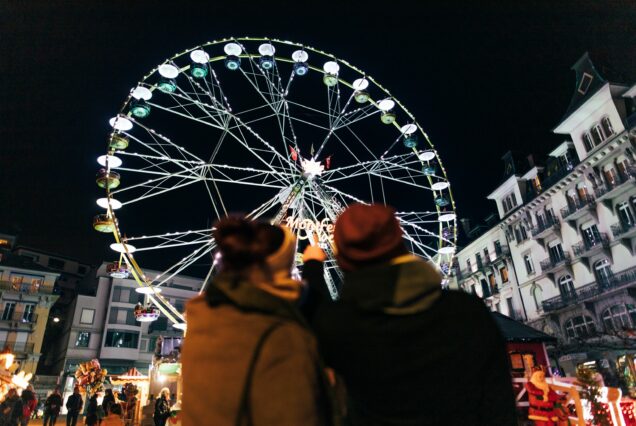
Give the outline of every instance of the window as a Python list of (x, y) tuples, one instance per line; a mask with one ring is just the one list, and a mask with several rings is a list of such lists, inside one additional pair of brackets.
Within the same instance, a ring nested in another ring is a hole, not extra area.
[(631, 328), (630, 319), (627, 312), (626, 306), (622, 304), (612, 306), (604, 311), (602, 315), (603, 321), (607, 331), (619, 331), (625, 329)]
[(147, 352), (148, 350), (148, 339), (141, 339), (140, 346), (140, 348), (139, 348), (141, 352)]
[(480, 268), (484, 265), (483, 264), (481, 256), (479, 253), (476, 253), (475, 255), (477, 267)]
[(614, 130), (611, 123), (610, 119), (606, 116), (601, 120), (601, 124), (604, 132), (607, 137), (614, 134)]
[(532, 288), (530, 290), (534, 301), (536, 310), (538, 311), (541, 309), (542, 297), (542, 290), (540, 286), (536, 284), (533, 284)]
[(594, 149), (594, 143), (590, 134), (590, 133), (585, 132), (582, 137), (585, 148), (588, 153)]
[(503, 283), (507, 283), (509, 281), (509, 277), (508, 270), (506, 266), (504, 266), (499, 269), (499, 270), (501, 278)]
[(559, 286), (559, 290), (563, 299), (568, 300), (573, 299), (576, 295), (573, 279), (570, 275), (565, 275), (558, 280)]
[(590, 248), (600, 243), (601, 241), (601, 236), (595, 223), (588, 226), (582, 229), (582, 234), (584, 243), (586, 248)]
[(110, 309), (109, 324), (117, 324), (136, 325), (140, 325), (136, 321), (134, 314), (134, 310), (132, 309), (118, 308), (114, 307)]
[(557, 263), (563, 260), (564, 260), (565, 256), (561, 245), (560, 242), (554, 242), (552, 243), (551, 243), (548, 250), (550, 259), (553, 263)]
[(466, 262), (468, 272), (472, 272), (472, 267), (470, 259), (467, 259)]
[(108, 330), (106, 334), (104, 345), (105, 347), (130, 348), (137, 349), (138, 345), (139, 335), (139, 332), (118, 331), (112, 330)]
[(605, 137), (599, 124), (596, 124), (591, 130), (592, 137), (596, 146), (602, 143), (605, 139)]
[(58, 259), (53, 258), (49, 258), (48, 263), (48, 267), (50, 267), (54, 269), (64, 269), (65, 265), (65, 261)]
[(612, 167), (607, 167), (603, 172), (603, 174), (607, 183), (610, 187), (614, 187), (617, 184), (618, 178), (616, 170)]
[(608, 259), (604, 259), (597, 261), (594, 265), (595, 274), (598, 282), (605, 285), (608, 284), (613, 274), (610, 263)]
[(482, 297), (485, 298), (490, 297), (491, 295), (489, 286), (486, 280), (485, 279), (481, 279), (480, 281), (482, 289)]
[(499, 240), (495, 240), (494, 243), (495, 254), (498, 256), (502, 254), (502, 248), (501, 244)]
[(591, 317), (587, 316), (579, 316), (571, 319), (566, 322), (565, 327), (566, 331), (566, 335), (570, 338), (584, 338), (589, 337), (595, 334), (596, 330), (594, 322)]
[(148, 345), (147, 350), (149, 352), (155, 352), (156, 350), (158, 337), (150, 337), (148, 341)]
[(506, 303), (509, 317), (514, 317), (514, 312), (512, 298), (506, 298)]
[(31, 322), (33, 321), (35, 317), (34, 312), (35, 314), (35, 304), (26, 304), (23, 311), (22, 316), (22, 321), (25, 322)]
[(483, 250), (484, 258), (488, 263), (490, 261), (490, 257), (488, 248), (484, 248)]
[(158, 331), (164, 331), (168, 330), (169, 325), (168, 322), (168, 318), (164, 316), (160, 316), (158, 319), (150, 323), (148, 329), (148, 333), (152, 333)]
[(587, 92), (593, 80), (593, 76), (589, 74), (584, 72), (581, 78), (581, 80), (577, 89), (577, 90), (580, 94), (585, 95)]
[(621, 224), (625, 226), (632, 226), (635, 222), (633, 213), (630, 207), (628, 202), (622, 202), (617, 207), (617, 213)]
[(517, 205), (516, 198), (514, 194), (515, 193), (510, 193), (503, 199), (502, 203), (505, 214), (506, 213), (513, 209)]
[(80, 347), (87, 348), (89, 347), (90, 337), (91, 333), (89, 332), (78, 332), (75, 344), (76, 347)]
[(526, 254), (523, 258), (524, 258), (524, 262), (527, 274), (529, 275), (534, 273), (535, 272), (532, 258), (530, 254)]
[(80, 323), (83, 324), (93, 324), (95, 311), (96, 310), (92, 309), (83, 308), (81, 314), (80, 319)]
[(631, 320), (632, 325), (636, 324), (636, 305), (630, 304), (626, 304), (627, 309)]
[(521, 225), (519, 226), (522, 239), (523, 240), (529, 239), (528, 238), (528, 237), (526, 229), (523, 225)]
[(2, 316), (2, 320), (10, 320), (14, 317), (13, 316), (15, 310), (16, 302), (5, 302), (5, 304)]
[[(141, 294), (137, 293), (132, 289), (127, 287), (117, 286), (113, 289), (112, 301), (116, 302), (135, 304), (139, 302), (140, 295), (142, 299), (143, 297)], [(143, 303), (143, 298), (141, 302)]]

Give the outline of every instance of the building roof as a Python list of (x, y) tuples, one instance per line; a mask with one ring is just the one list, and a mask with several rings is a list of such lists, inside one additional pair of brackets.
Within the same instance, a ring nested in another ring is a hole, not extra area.
[(38, 271), (58, 275), (60, 275), (59, 271), (54, 270), (40, 265), (34, 262), (31, 258), (24, 256), (20, 256), (16, 254), (5, 251), (0, 251), (1, 256), (0, 261), (0, 267), (11, 267), (18, 268), (26, 270)]
[(518, 321), (512, 319), (498, 312), (492, 312), (493, 317), (506, 342), (556, 342), (557, 339), (547, 334), (537, 330)]

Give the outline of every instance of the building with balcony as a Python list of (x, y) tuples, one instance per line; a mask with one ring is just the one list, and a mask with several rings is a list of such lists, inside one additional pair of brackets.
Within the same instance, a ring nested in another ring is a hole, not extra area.
[(0, 349), (7, 347), (14, 353), (22, 371), (35, 374), (38, 362), (43, 352), (43, 340), (50, 309), (58, 298), (53, 292), (55, 283), (60, 274), (55, 271), (37, 264), (29, 257), (21, 256), (12, 251), (16, 236), (0, 234)]
[[(636, 351), (636, 343), (629, 335), (636, 325), (636, 86), (609, 82), (597, 72), (589, 57), (586, 53), (573, 66), (576, 79), (573, 96), (565, 114), (552, 132), (568, 138), (550, 152), (544, 165), (538, 165), (533, 161), (520, 161), (511, 153), (504, 155), (505, 171), (504, 181), (487, 197), (496, 203), (500, 220), (489, 233), (505, 235), (501, 243), (508, 246), (522, 305), (530, 325), (557, 338), (558, 342), (550, 350), (553, 362), (572, 374), (577, 364), (584, 361), (596, 361), (599, 368), (613, 370), (619, 356)], [(467, 246), (458, 253), (459, 262), (469, 255)]]
[[(464, 231), (471, 240), (457, 255), (456, 262), (456, 286), (476, 295), (484, 300), (487, 306), (494, 312), (498, 312), (518, 320), (526, 320), (517, 281), (510, 255), (510, 251), (502, 227), (493, 227), (477, 226), (472, 228), (464, 221)], [(486, 224), (491, 223), (492, 217), (486, 220)]]
[[(109, 275), (109, 263), (104, 263), (97, 268), (93, 278), (96, 283), (96, 293), (92, 295), (78, 295), (72, 306), (71, 315), (60, 324), (62, 336), (52, 350), (52, 370), (57, 374), (64, 373), (73, 374), (79, 364), (98, 357), (103, 368), (107, 368), (111, 374), (120, 374), (133, 367), (147, 374), (156, 346), (158, 337), (182, 337), (182, 331), (173, 328), (164, 315), (152, 322), (137, 322), (134, 316), (134, 308), (137, 303), (144, 303), (144, 295), (135, 291), (138, 286), (133, 278), (116, 278)], [(202, 284), (201, 279), (177, 275), (162, 286), (162, 296), (169, 300), (178, 310), (183, 311), (186, 301), (198, 294)], [(150, 277), (160, 272), (146, 270), (145, 274)]]

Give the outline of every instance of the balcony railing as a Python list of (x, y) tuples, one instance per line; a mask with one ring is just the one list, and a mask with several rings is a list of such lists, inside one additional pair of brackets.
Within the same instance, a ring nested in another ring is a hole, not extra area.
[(563, 265), (570, 264), (571, 260), (569, 253), (564, 253), (562, 256), (553, 258), (548, 258), (541, 261), (540, 264), (541, 268), (544, 273), (548, 273), (547, 272)]
[(595, 191), (595, 194), (598, 199), (602, 198), (611, 192), (615, 189), (630, 181), (633, 175), (629, 170), (625, 175), (620, 173), (615, 176), (615, 180), (598, 187)]
[(26, 353), (33, 353), (34, 343), (24, 342), (17, 342), (13, 340), (7, 341), (0, 341), (0, 350), (1, 350), (7, 347), (15, 354)]
[(532, 236), (535, 238), (548, 232), (545, 231), (551, 231), (556, 229), (561, 223), (553, 216), (549, 216), (543, 221), (538, 223), (537, 227), (532, 228)]
[(543, 301), (542, 305), (544, 312), (555, 311), (566, 307), (572, 304), (582, 302), (602, 294), (613, 290), (627, 287), (636, 284), (636, 266), (622, 272), (611, 276), (601, 281), (594, 282), (578, 288), (574, 293), (566, 296), (559, 296)]
[(588, 195), (579, 199), (575, 202), (571, 203), (568, 207), (561, 208), (561, 215), (563, 219), (565, 219), (570, 216), (577, 212), (581, 211), (583, 209), (594, 205), (595, 201), (594, 197)]
[(53, 286), (45, 286), (41, 284), (21, 282), (21, 283), (6, 281), (0, 281), (0, 290), (9, 291), (13, 291), (26, 294), (30, 294), (34, 295), (39, 294), (52, 294), (53, 290)]
[(17, 322), (27, 324), (32, 324), (36, 323), (38, 318), (37, 314), (33, 313), (18, 312), (14, 312), (8, 316), (0, 315), (0, 321), (4, 321)]
[(636, 230), (636, 223), (627, 224), (621, 223), (617, 223), (613, 225), (612, 224), (611, 229), (612, 233), (614, 237), (615, 238), (619, 238), (624, 235), (631, 231), (632, 231)]
[(572, 246), (573, 254), (578, 257), (583, 256), (599, 248), (606, 247), (609, 245), (609, 239), (606, 233), (601, 233), (596, 238), (589, 240), (585, 239), (582, 241)]

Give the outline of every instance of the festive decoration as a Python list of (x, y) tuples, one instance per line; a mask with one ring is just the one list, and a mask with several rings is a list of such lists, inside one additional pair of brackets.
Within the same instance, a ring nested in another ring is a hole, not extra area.
[(156, 307), (152, 306), (144, 307), (139, 303), (134, 307), (134, 315), (136, 320), (142, 322), (150, 322), (154, 321), (158, 319), (160, 315), (160, 311)]
[(636, 426), (636, 413), (634, 407), (634, 401), (627, 399), (620, 402), (620, 407), (624, 422), (626, 426)]
[(609, 412), (608, 405), (602, 402), (601, 387), (596, 378), (597, 373), (592, 369), (583, 365), (582, 365), (577, 368), (577, 383), (581, 388), (580, 392), (581, 398), (585, 399), (590, 405), (591, 413), (593, 420), (592, 424), (600, 426), (610, 426), (611, 422), (609, 418)]
[(102, 369), (98, 360), (93, 358), (91, 361), (80, 364), (75, 373), (75, 378), (80, 389), (88, 394), (93, 394), (97, 392), (103, 391), (103, 386), (107, 373), (107, 369)]
[(567, 421), (568, 416), (568, 412), (564, 405), (566, 401), (565, 397), (556, 393), (555, 391), (551, 389), (545, 378), (545, 373), (538, 367), (532, 374), (530, 380), (526, 383), (526, 387), (529, 397), (529, 412), (528, 419), (534, 421), (536, 426), (548, 426), (557, 425), (558, 422)]

